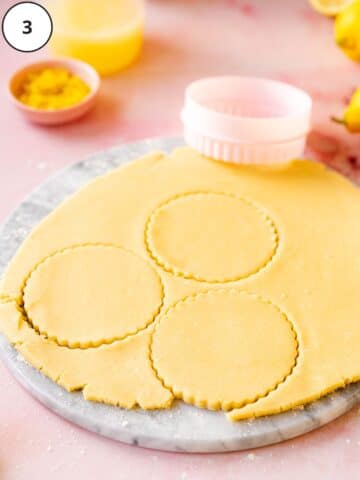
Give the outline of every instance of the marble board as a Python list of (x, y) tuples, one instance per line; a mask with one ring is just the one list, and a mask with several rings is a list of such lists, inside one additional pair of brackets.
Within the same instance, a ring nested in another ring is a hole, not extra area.
[[(28, 364), (16, 350), (0, 334), (0, 350), (1, 358), (19, 382), (36, 398), (57, 414), (84, 428), (115, 440), (152, 449), (181, 452), (225, 452), (249, 449), (283, 441), (316, 429), (345, 413), (360, 401), (360, 382), (340, 390), (304, 408), (281, 414), (248, 421), (230, 422), (222, 413), (200, 409), (178, 401), (170, 410), (148, 411), (136, 410), (130, 411), (102, 404), (85, 401), (81, 393), (69, 393)], [(92, 179), (153, 150), (161, 150), (169, 152), (175, 147), (183, 144), (182, 138), (158, 138), (125, 145), (95, 154), (88, 158), (67, 168), (48, 180), (26, 198), (10, 216), (0, 232), (0, 271), (3, 271), (7, 264), (31, 229), (66, 198)]]

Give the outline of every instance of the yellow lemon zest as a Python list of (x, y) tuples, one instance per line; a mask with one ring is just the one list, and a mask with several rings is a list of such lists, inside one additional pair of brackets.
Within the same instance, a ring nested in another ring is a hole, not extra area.
[(29, 73), (25, 78), (19, 89), (17, 96), (18, 100), (30, 107), (45, 110), (57, 110), (67, 108), (80, 103), (90, 92), (90, 87), (81, 79), (64, 68), (54, 67), (52, 68), (46, 68), (39, 71)]

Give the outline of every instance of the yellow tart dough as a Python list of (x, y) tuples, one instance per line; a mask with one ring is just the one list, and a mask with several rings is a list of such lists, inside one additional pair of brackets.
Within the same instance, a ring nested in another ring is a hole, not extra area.
[[(185, 277), (210, 282), (224, 282), (244, 278), (258, 271), (266, 265), (275, 254), (278, 242), (276, 229), (272, 221), (262, 210), (241, 198), (232, 195), (213, 193), (198, 193), (179, 196), (156, 210), (149, 221), (146, 236), (147, 245), (155, 261), (166, 270)], [(213, 217), (217, 220), (204, 223), (204, 219)], [(225, 248), (227, 252), (226, 256), (221, 255)], [(226, 230), (226, 235), (218, 234)], [(207, 248), (210, 242), (211, 249)]]
[(198, 406), (227, 410), (231, 420), (277, 413), (307, 403), (360, 378), (360, 304), (358, 297), (360, 278), (360, 262), (357, 253), (360, 242), (360, 193), (350, 182), (316, 163), (298, 160), (281, 167), (236, 166), (213, 161), (184, 146), (168, 156), (160, 153), (151, 154), (92, 182), (55, 210), (30, 234), (8, 266), (0, 286), (0, 329), (31, 364), (69, 390), (82, 389), (86, 398), (128, 407), (168, 408), (174, 395)]
[[(269, 302), (254, 295), (231, 289), (224, 290), (220, 289), (188, 297), (175, 304), (159, 321), (155, 327), (151, 350), (151, 359), (158, 376), (176, 397), (198, 406), (227, 410), (245, 405), (265, 396), (273, 390), (289, 376), (296, 364), (298, 353), (298, 344), (295, 331), (283, 312)], [(183, 367), (179, 369), (179, 353), (184, 360)]]
[[(159, 311), (163, 300), (163, 289), (159, 276), (147, 262), (122, 248), (103, 245), (88, 245), (69, 249), (47, 258), (32, 272), (24, 287), (24, 309), (32, 326), (46, 337), (56, 340), (58, 344), (73, 347), (82, 347), (95, 346), (112, 342), (116, 339), (121, 339), (142, 329), (152, 322)], [(142, 292), (139, 302), (138, 291)], [(78, 320), (85, 315), (84, 321)]]
[(38, 335), (28, 324), (14, 302), (8, 302), (0, 305), (0, 325), (3, 332), (10, 338), (16, 338), (15, 345), (25, 359), (47, 376), (58, 383), (69, 391), (82, 390), (86, 399), (128, 408), (139, 406), (144, 409), (165, 408), (169, 407), (172, 401), (172, 396), (169, 391), (162, 386), (160, 382), (154, 375), (148, 356), (148, 348), (150, 332), (146, 331), (122, 341), (115, 342), (111, 345), (104, 345), (96, 348), (80, 349), (74, 349), (61, 346)]

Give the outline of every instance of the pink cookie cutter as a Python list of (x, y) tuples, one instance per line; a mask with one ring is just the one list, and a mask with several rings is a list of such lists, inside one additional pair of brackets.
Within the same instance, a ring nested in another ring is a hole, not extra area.
[(310, 128), (312, 104), (311, 97), (303, 91), (291, 85), (277, 81), (262, 78), (227, 76), (223, 77), (206, 78), (195, 82), (187, 87), (185, 94), (185, 105), (181, 115), (184, 127), (184, 136), (186, 143), (208, 157), (228, 162), (255, 164), (281, 163), (300, 157), (303, 153), (307, 134)]

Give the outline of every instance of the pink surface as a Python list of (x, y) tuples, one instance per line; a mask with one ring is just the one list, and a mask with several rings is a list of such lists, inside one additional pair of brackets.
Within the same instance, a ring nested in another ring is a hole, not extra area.
[[(44, 53), (22, 54), (13, 50), (0, 39), (0, 222), (27, 193), (47, 177), (61, 168), (95, 151), (120, 143), (152, 136), (175, 134), (180, 132), (179, 114), (185, 86), (192, 80), (205, 76), (224, 74), (264, 75), (287, 81), (307, 90), (314, 98), (314, 130), (309, 139), (309, 152), (360, 182), (360, 136), (352, 136), (328, 120), (331, 114), (340, 114), (350, 94), (360, 81), (360, 66), (352, 63), (337, 50), (332, 41), (332, 22), (312, 12), (305, 0), (252, 0), (149, 0), (149, 15), (145, 50), (139, 63), (119, 76), (105, 79), (97, 107), (78, 123), (57, 128), (45, 128), (28, 124), (6, 98), (5, 82), (12, 72), (24, 63), (42, 57)], [(95, 436), (69, 424), (48, 411), (24, 392), (0, 363), (0, 478), (5, 480), (82, 479), (136, 480), (169, 479), (221, 480), (244, 479), (350, 479), (359, 478), (360, 454), (360, 415), (355, 411), (312, 434), (278, 445), (250, 452), (216, 455), (190, 455), (161, 453), (123, 445)], [(12, 2), (0, 0), (0, 15)]]

